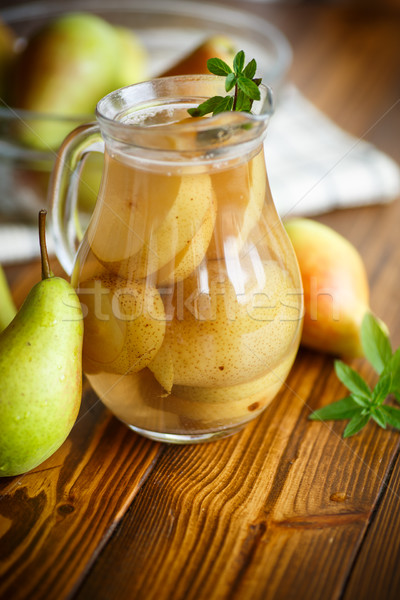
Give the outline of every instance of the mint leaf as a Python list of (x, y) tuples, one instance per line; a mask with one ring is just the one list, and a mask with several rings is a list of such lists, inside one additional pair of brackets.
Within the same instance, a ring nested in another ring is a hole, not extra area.
[(360, 396), (366, 397), (368, 400), (371, 396), (371, 391), (368, 385), (360, 375), (353, 369), (348, 365), (341, 361), (337, 360), (335, 362), (335, 371), (337, 376), (344, 385), (352, 392)]
[(249, 112), (251, 109), (252, 104), (252, 100), (247, 96), (240, 90), (238, 90), (237, 97), (236, 106), (236, 110), (239, 111), (244, 111)]
[(227, 96), (224, 98), (214, 107), (213, 114), (214, 115), (227, 111), (229, 111), (232, 109), (233, 101), (233, 97), (231, 96)]
[(314, 412), (309, 418), (313, 420), (350, 419), (343, 433), (344, 438), (354, 435), (360, 431), (368, 422), (372, 418), (381, 428), (386, 429), (387, 424), (400, 430), (400, 409), (383, 404), (390, 393), (392, 394), (400, 404), (400, 347), (392, 354), (390, 340), (385, 330), (385, 326), (370, 313), (363, 318), (361, 335), (364, 352), (367, 358), (380, 376), (376, 385), (372, 391), (361, 375), (342, 361), (335, 361), (335, 371), (341, 382), (350, 390), (351, 394), (345, 398)]
[(225, 76), (232, 72), (231, 68), (226, 62), (219, 58), (212, 58), (207, 61), (207, 67), (209, 71), (213, 74), (221, 76)]
[(257, 63), (253, 58), (246, 66), (244, 70), (243, 71), (243, 75), (249, 79), (253, 79), (255, 75), (257, 67)]
[(249, 79), (243, 76), (238, 76), (237, 81), (238, 87), (250, 98), (253, 100), (259, 100), (261, 96), (260, 91), (256, 83)]
[(386, 418), (386, 422), (391, 426), (397, 429), (400, 429), (400, 409), (387, 405), (381, 405), (380, 410), (384, 413)]
[(392, 374), (392, 383), (390, 392), (400, 392), (400, 346), (392, 356), (384, 369), (383, 374)]
[(390, 340), (376, 318), (371, 313), (367, 313), (363, 319), (361, 327), (361, 340), (363, 349), (366, 357), (371, 364), (379, 374), (381, 374), (392, 355)]
[(369, 414), (365, 415), (359, 414), (353, 417), (347, 425), (343, 434), (343, 438), (347, 438), (359, 432), (368, 422), (370, 418)]
[(225, 81), (225, 90), (228, 92), (235, 86), (236, 82), (236, 77), (235, 73), (232, 72), (228, 74)]
[(378, 425), (384, 429), (386, 429), (386, 425), (387, 421), (384, 411), (382, 411), (382, 407), (373, 407), (371, 410), (370, 414), (372, 418)]
[(359, 395), (354, 393), (351, 394), (351, 395), (355, 403), (359, 405), (360, 407), (370, 409), (371, 405), (371, 401), (364, 396)]
[(360, 413), (361, 409), (350, 395), (331, 404), (318, 409), (312, 413), (309, 417), (310, 420), (334, 420), (349, 419)]
[(242, 72), (244, 65), (245, 59), (245, 55), (243, 51), (242, 50), (238, 52), (234, 58), (233, 62), (233, 66), (234, 72), (238, 75)]
[(260, 78), (254, 78), (257, 67), (257, 62), (253, 59), (244, 67), (245, 61), (245, 55), (242, 49), (235, 56), (233, 60), (233, 70), (226, 62), (219, 58), (212, 58), (207, 61), (207, 66), (209, 71), (216, 75), (225, 77), (225, 91), (229, 92), (234, 89), (233, 96), (223, 98), (219, 96), (209, 99), (202, 103), (197, 107), (188, 109), (188, 113), (194, 117), (202, 117), (211, 112), (214, 115), (226, 111), (241, 111), (250, 112), (254, 100), (259, 100), (261, 96), (258, 86), (262, 83)]
[(224, 101), (224, 97), (220, 96), (216, 96), (211, 98), (210, 98), (205, 101), (196, 107), (194, 108), (188, 109), (189, 114), (194, 117), (200, 117), (214, 111), (217, 106), (223, 101)]
[(382, 404), (388, 395), (391, 388), (392, 378), (391, 373), (387, 375), (381, 376), (379, 380), (372, 393), (371, 399), (373, 404), (378, 405)]

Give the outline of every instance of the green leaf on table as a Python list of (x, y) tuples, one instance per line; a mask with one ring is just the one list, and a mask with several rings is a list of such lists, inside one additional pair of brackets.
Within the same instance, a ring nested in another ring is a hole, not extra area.
[(393, 377), (393, 383), (397, 384), (400, 390), (400, 346), (394, 353), (391, 358), (389, 362), (389, 364)]
[(382, 404), (390, 392), (392, 380), (391, 374), (381, 376), (372, 393), (371, 400), (374, 405), (378, 405)]
[(366, 396), (355, 394), (357, 393), (352, 393), (351, 396), (353, 398), (354, 402), (358, 404), (361, 408), (365, 408), (370, 409), (371, 405), (371, 401)]
[(309, 418), (313, 420), (329, 420), (350, 419), (343, 434), (344, 439), (353, 435), (360, 431), (368, 422), (371, 418), (382, 428), (386, 429), (387, 424), (400, 430), (400, 409), (383, 404), (391, 393), (400, 404), (400, 347), (392, 354), (390, 340), (383, 324), (369, 313), (363, 318), (361, 336), (365, 356), (380, 375), (379, 380), (372, 391), (368, 385), (358, 372), (340, 360), (335, 361), (335, 370), (339, 379), (349, 390), (351, 394), (339, 401), (315, 411)]
[(333, 403), (316, 410), (308, 418), (312, 420), (335, 420), (350, 419), (360, 412), (361, 408), (354, 400), (351, 396), (347, 396)]
[(381, 406), (377, 406), (372, 408), (370, 414), (372, 418), (381, 428), (386, 429), (386, 425), (387, 421), (386, 416), (384, 411), (383, 411)]
[(379, 322), (371, 313), (367, 313), (363, 319), (361, 327), (361, 340), (363, 349), (366, 357), (371, 364), (378, 373), (381, 374), (390, 359), (392, 355), (391, 345), (389, 338)]
[(352, 436), (359, 432), (368, 422), (370, 418), (370, 415), (356, 414), (350, 421), (346, 427), (342, 437), (347, 438)]
[(391, 426), (397, 429), (400, 429), (400, 409), (393, 407), (389, 405), (383, 405), (379, 408), (385, 414), (386, 422)]
[(350, 366), (339, 360), (335, 360), (335, 371), (337, 376), (344, 385), (352, 392), (353, 392), (359, 396), (363, 396), (369, 399), (371, 395), (371, 391), (368, 385), (362, 377), (353, 369)]
[(395, 392), (400, 392), (400, 349), (399, 347), (391, 357), (386, 366), (382, 374), (391, 374), (392, 378), (392, 383), (390, 392), (394, 393)]

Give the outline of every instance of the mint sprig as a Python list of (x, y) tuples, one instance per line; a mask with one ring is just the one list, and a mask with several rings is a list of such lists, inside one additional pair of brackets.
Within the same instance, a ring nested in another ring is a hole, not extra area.
[(233, 60), (233, 70), (226, 62), (219, 58), (212, 58), (207, 61), (207, 68), (213, 74), (225, 77), (225, 88), (226, 92), (230, 92), (234, 90), (233, 95), (221, 96), (215, 96), (208, 99), (196, 107), (188, 109), (188, 113), (194, 117), (201, 117), (211, 113), (214, 115), (228, 111), (239, 111), (250, 112), (253, 104), (254, 100), (260, 100), (260, 93), (259, 86), (261, 82), (261, 78), (255, 78), (257, 66), (256, 62), (253, 58), (245, 67), (245, 53), (241, 50), (235, 56)]
[(358, 433), (372, 418), (381, 428), (386, 428), (387, 425), (400, 430), (400, 409), (383, 403), (391, 393), (400, 404), (400, 347), (393, 353), (386, 327), (370, 313), (364, 316), (361, 327), (361, 341), (365, 356), (375, 370), (379, 375), (378, 381), (372, 390), (359, 373), (340, 360), (335, 361), (335, 371), (338, 378), (350, 390), (350, 395), (315, 411), (308, 417), (312, 420), (349, 420), (343, 434), (344, 439)]

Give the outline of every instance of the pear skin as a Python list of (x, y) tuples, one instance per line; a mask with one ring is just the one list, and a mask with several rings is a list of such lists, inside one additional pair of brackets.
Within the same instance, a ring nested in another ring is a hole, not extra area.
[(221, 35), (215, 35), (207, 39), (197, 47), (170, 68), (162, 73), (163, 76), (171, 76), (193, 74), (209, 74), (207, 67), (207, 60), (213, 58), (219, 58), (223, 60), (232, 67), (233, 59), (235, 55), (236, 51), (233, 41), (227, 36)]
[[(211, 177), (207, 174), (177, 176), (131, 168), (105, 154), (105, 174), (97, 205), (87, 231), (87, 237), (92, 251), (97, 258), (108, 270), (125, 279), (140, 279), (156, 272), (172, 261), (176, 255), (186, 248), (211, 211), (215, 212)], [(164, 275), (169, 278), (170, 273)]]
[[(85, 13), (71, 13), (63, 15), (46, 25), (30, 38), (16, 65), (14, 81), (14, 105), (18, 108), (26, 109), (47, 115), (66, 116), (82, 116), (93, 113), (98, 100), (115, 87), (119, 49), (118, 37), (114, 27), (96, 15)], [(31, 121), (20, 133), (22, 141), (33, 148), (41, 149), (57, 148), (72, 127), (70, 122), (56, 122), (49, 119)]]
[[(207, 258), (212, 259), (219, 259), (229, 254), (238, 254), (248, 238), (250, 232), (259, 220), (263, 208), (267, 190), (267, 180), (266, 176), (264, 152), (262, 150), (249, 161), (237, 166), (235, 170), (230, 169), (213, 175), (213, 180), (216, 192), (217, 215), (214, 234), (207, 252)], [(226, 246), (229, 239), (230, 248)]]
[(270, 404), (283, 384), (290, 370), (296, 355), (296, 347), (284, 360), (257, 379), (234, 386), (217, 388), (202, 388), (186, 386), (174, 386), (173, 395), (168, 397), (169, 401), (169, 410), (187, 418), (204, 423), (221, 422), (229, 416), (233, 423), (242, 421), (252, 418)]
[(115, 27), (120, 47), (118, 59), (119, 64), (117, 70), (116, 89), (122, 87), (140, 82), (147, 78), (149, 63), (149, 58), (147, 50), (137, 35), (129, 29), (124, 27)]
[(163, 303), (158, 290), (142, 281), (128, 281), (112, 274), (104, 273), (79, 284), (78, 293), (85, 311), (85, 331), (83, 349), (83, 364), (86, 375), (104, 372), (125, 375), (136, 372), (147, 366), (155, 356), (162, 344), (165, 332), (165, 312)]
[[(116, 381), (114, 377), (105, 373), (90, 379), (92, 385), (104, 402), (118, 418), (128, 423), (135, 423), (138, 427), (163, 432), (167, 427), (169, 431), (181, 432), (183, 422), (193, 430), (206, 430), (210, 428), (220, 427), (222, 423), (227, 423), (231, 426), (243, 423), (252, 419), (267, 407), (276, 395), (293, 363), (295, 351), (271, 371), (257, 379), (233, 387), (213, 388), (196, 388), (175, 386), (172, 394), (167, 394), (148, 369), (120, 378)], [(111, 389), (113, 395), (107, 393)]]
[(54, 277), (47, 267), (44, 272), (44, 278), (32, 288), (16, 316), (0, 336), (0, 476), (13, 476), (27, 472), (41, 463), (58, 449), (66, 438), (75, 422), (80, 407), (82, 379), (82, 349), (83, 327), (81, 307), (76, 293), (67, 281), (59, 277)]
[[(117, 75), (114, 86), (115, 89), (136, 83), (145, 80), (148, 74), (149, 60), (148, 52), (138, 37), (130, 29), (123, 27), (115, 27), (119, 43)], [(91, 153), (85, 161), (80, 177), (78, 196), (79, 208), (85, 212), (90, 213), (93, 211), (97, 198), (103, 169), (104, 159), (100, 153)]]
[(0, 265), (0, 332), (5, 329), (15, 316), (16, 314), (16, 308), (13, 300), (11, 294), (6, 277), (3, 270)]
[(216, 210), (213, 203), (203, 222), (187, 246), (176, 255), (172, 261), (159, 270), (157, 274), (157, 283), (160, 287), (171, 285), (184, 279), (190, 275), (198, 266), (204, 258), (212, 236), (216, 217)]
[[(167, 326), (164, 341), (158, 353), (149, 366), (155, 377), (169, 394), (173, 386), (186, 386), (196, 388), (226, 388), (251, 381), (264, 375), (288, 355), (297, 350), (301, 323), (298, 317), (301, 301), (297, 294), (297, 288), (289, 273), (273, 260), (266, 261), (260, 265), (260, 272), (252, 273), (251, 257), (242, 258), (241, 268), (230, 278), (227, 266), (223, 260), (208, 261), (206, 270), (199, 268), (177, 286), (170, 304), (166, 309)], [(204, 281), (208, 283), (200, 288), (198, 283)]]
[(360, 328), (363, 317), (369, 310), (369, 286), (364, 263), (358, 251), (349, 241), (331, 228), (311, 219), (296, 218), (286, 221), (285, 227), (293, 245), (298, 261), (303, 281), (305, 313), (302, 340), (303, 345), (314, 349), (348, 358), (363, 356), (360, 335)]

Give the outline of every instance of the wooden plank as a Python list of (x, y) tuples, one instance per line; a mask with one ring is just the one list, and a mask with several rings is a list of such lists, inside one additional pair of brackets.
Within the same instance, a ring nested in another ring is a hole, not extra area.
[(397, 460), (396, 466), (388, 483), (384, 490), (382, 502), (368, 531), (352, 572), (342, 600), (351, 600), (357, 597), (358, 600), (366, 600), (370, 598), (379, 598), (379, 600), (397, 600), (400, 596), (400, 524), (399, 515), (400, 489), (400, 461)]
[(390, 465), (399, 447), (399, 436), (393, 432), (380, 430), (371, 422), (359, 436), (346, 441), (339, 437), (345, 425), (310, 422), (306, 418), (312, 408), (338, 398), (343, 391), (333, 373), (331, 359), (302, 350), (287, 384), (274, 402), (259, 419), (237, 436), (200, 447), (168, 448), (136, 498), (121, 524), (78, 591), (74, 600), (130, 598), (189, 600), (237, 598), (266, 599), (274, 598), (331, 599), (339, 597)]
[(22, 476), (0, 479), (0, 597), (11, 600), (34, 599), (61, 600), (71, 593), (108, 539), (157, 460), (161, 446), (138, 436), (113, 417), (86, 384), (80, 415), (69, 437), (56, 453), (36, 469)]
[[(400, 578), (398, 565), (400, 560), (400, 520), (399, 516), (400, 480), (400, 459), (398, 455), (392, 475), (382, 493), (382, 499), (359, 553), (350, 577), (343, 600), (350, 600), (355, 597), (361, 600), (369, 598), (379, 598), (379, 600), (393, 600), (400, 597)], [(390, 257), (381, 255), (381, 259), (374, 270), (374, 286), (373, 291), (377, 292), (375, 300), (373, 292), (373, 304), (381, 307), (385, 297), (386, 314), (391, 325), (391, 336), (396, 348), (400, 343), (400, 321), (398, 317), (400, 248), (394, 238), (398, 235), (389, 224), (389, 219), (396, 223), (400, 223), (400, 202), (396, 202), (385, 214), (384, 224), (392, 251)], [(371, 237), (371, 244), (376, 247), (375, 238)], [(379, 293), (384, 289), (386, 294)], [(378, 233), (379, 239), (382, 235)]]

